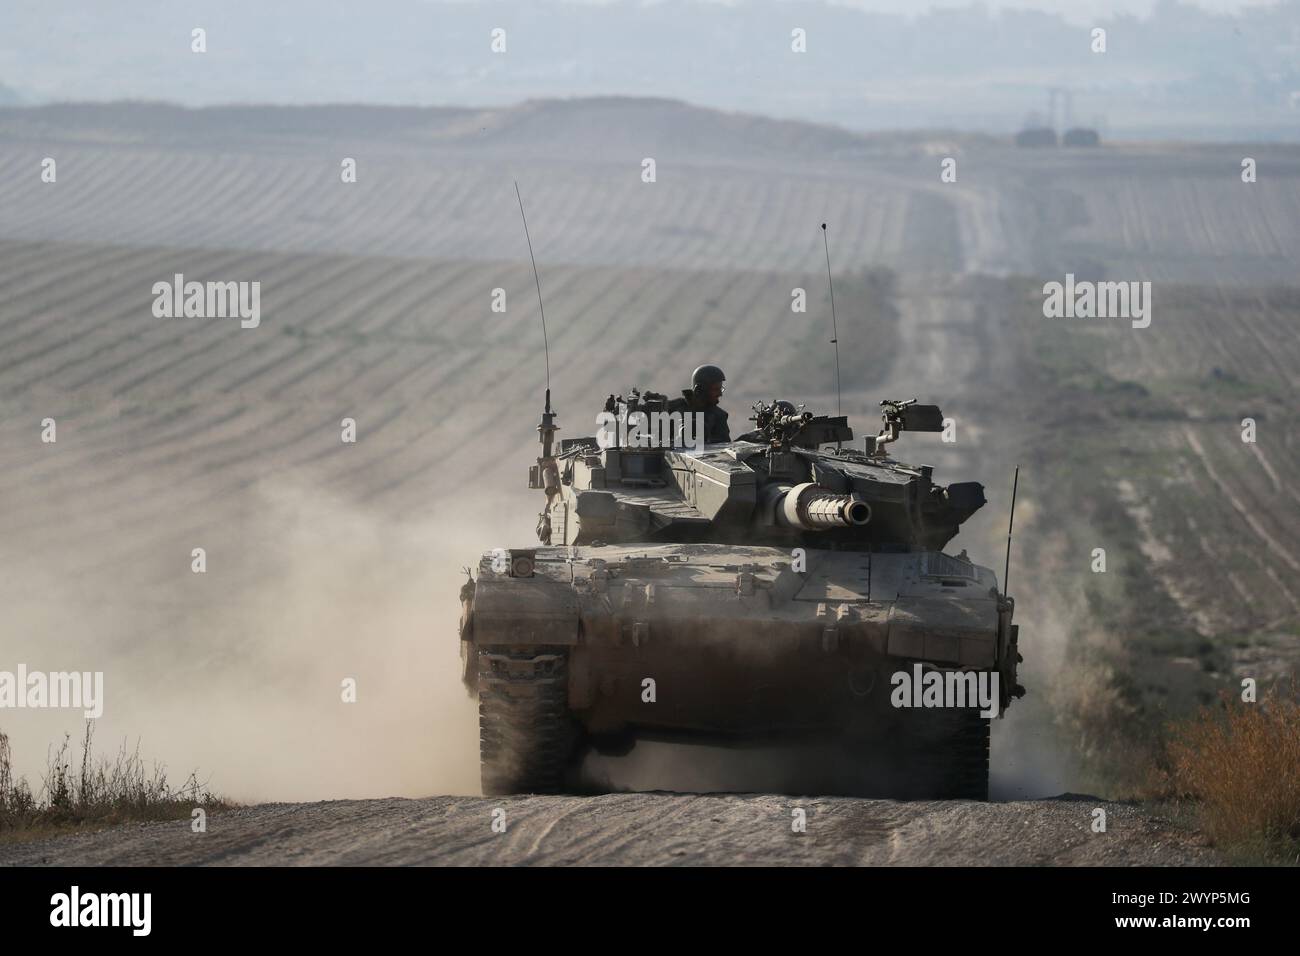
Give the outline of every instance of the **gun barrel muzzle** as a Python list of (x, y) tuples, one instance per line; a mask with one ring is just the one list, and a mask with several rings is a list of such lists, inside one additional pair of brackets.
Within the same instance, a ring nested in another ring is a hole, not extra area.
[(790, 488), (781, 494), (775, 503), (774, 515), (777, 525), (804, 530), (824, 530), (840, 527), (859, 527), (867, 524), (871, 518), (871, 507), (864, 499), (852, 494), (838, 494), (812, 483), (804, 483)]

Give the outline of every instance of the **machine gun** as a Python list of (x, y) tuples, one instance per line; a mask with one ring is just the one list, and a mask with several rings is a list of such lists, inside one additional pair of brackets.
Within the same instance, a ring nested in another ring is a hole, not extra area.
[(749, 419), (757, 424), (755, 429), (743, 435), (739, 439), (767, 445), (771, 451), (786, 452), (792, 447), (816, 449), (821, 445), (853, 439), (845, 416), (816, 416), (809, 412), (803, 412), (789, 401), (775, 400), (769, 403), (759, 402), (752, 406), (754, 413)]
[(752, 408), (754, 413), (750, 418), (756, 425), (755, 429), (744, 437), (779, 450), (788, 450), (791, 442), (806, 426), (815, 417), (809, 412), (800, 412), (800, 408), (787, 401), (776, 401), (765, 403), (760, 401), (753, 404)]
[(885, 446), (897, 440), (903, 430), (927, 432), (942, 432), (944, 419), (939, 406), (917, 404), (918, 399), (908, 400), (885, 400), (881, 401), (883, 428), (877, 437), (866, 439), (866, 452), (868, 456), (885, 458)]

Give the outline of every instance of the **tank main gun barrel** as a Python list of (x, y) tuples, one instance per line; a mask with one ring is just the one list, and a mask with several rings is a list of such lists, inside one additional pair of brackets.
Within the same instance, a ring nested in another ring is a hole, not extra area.
[(865, 500), (852, 494), (838, 494), (812, 483), (804, 483), (783, 489), (774, 500), (773, 518), (777, 526), (813, 531), (864, 526), (871, 520), (871, 507)]

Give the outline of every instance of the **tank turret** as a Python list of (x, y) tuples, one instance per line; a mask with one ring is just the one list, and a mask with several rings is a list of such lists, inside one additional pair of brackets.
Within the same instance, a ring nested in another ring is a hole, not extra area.
[[(757, 426), (726, 445), (689, 447), (683, 439), (700, 433), (665, 411), (659, 393), (632, 390), (630, 399), (608, 398), (597, 436), (564, 440), (557, 456), (540, 461), (531, 473), (530, 486), (548, 490), (539, 526), (542, 543), (574, 545), (630, 541), (786, 544), (801, 539), (838, 550), (940, 550), (957, 532), (959, 526), (986, 502), (981, 484), (971, 481), (944, 486), (933, 483), (930, 466), (912, 466), (887, 457), (886, 448), (904, 431), (940, 431), (943, 418), (937, 406), (919, 406), (913, 402), (882, 402), (884, 429), (861, 450), (843, 447), (854, 435), (844, 416), (818, 416), (782, 402), (756, 403), (751, 419)], [(558, 475), (559, 486), (547, 487), (544, 475)]]

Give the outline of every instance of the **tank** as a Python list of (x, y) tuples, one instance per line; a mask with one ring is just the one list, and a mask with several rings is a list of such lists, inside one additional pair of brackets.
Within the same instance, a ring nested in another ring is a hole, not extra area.
[(546, 496), (536, 530), (541, 545), (485, 553), (461, 590), (460, 636), (465, 685), (479, 700), (481, 779), (484, 794), (543, 793), (574, 789), (578, 764), (588, 751), (626, 755), (639, 740), (667, 740), (736, 747), (769, 746), (818, 757), (820, 769), (793, 773), (788, 790), (906, 798), (988, 798), (990, 721), (1025, 692), (1015, 679), (1019, 655), (1013, 600), (999, 589), (995, 573), (943, 548), (986, 500), (980, 482), (935, 483), (931, 467), (905, 464), (889, 454), (903, 431), (942, 431), (941, 410), (911, 401), (882, 401), (883, 428), (856, 449), (846, 417), (814, 414), (783, 400), (755, 404), (752, 430), (725, 444), (702, 445), (690, 418), (670, 415), (665, 395), (633, 389), (626, 398), (610, 396), (595, 417), (597, 435), (560, 441), (549, 390), (538, 430), (543, 452), (529, 471), (529, 486)]

